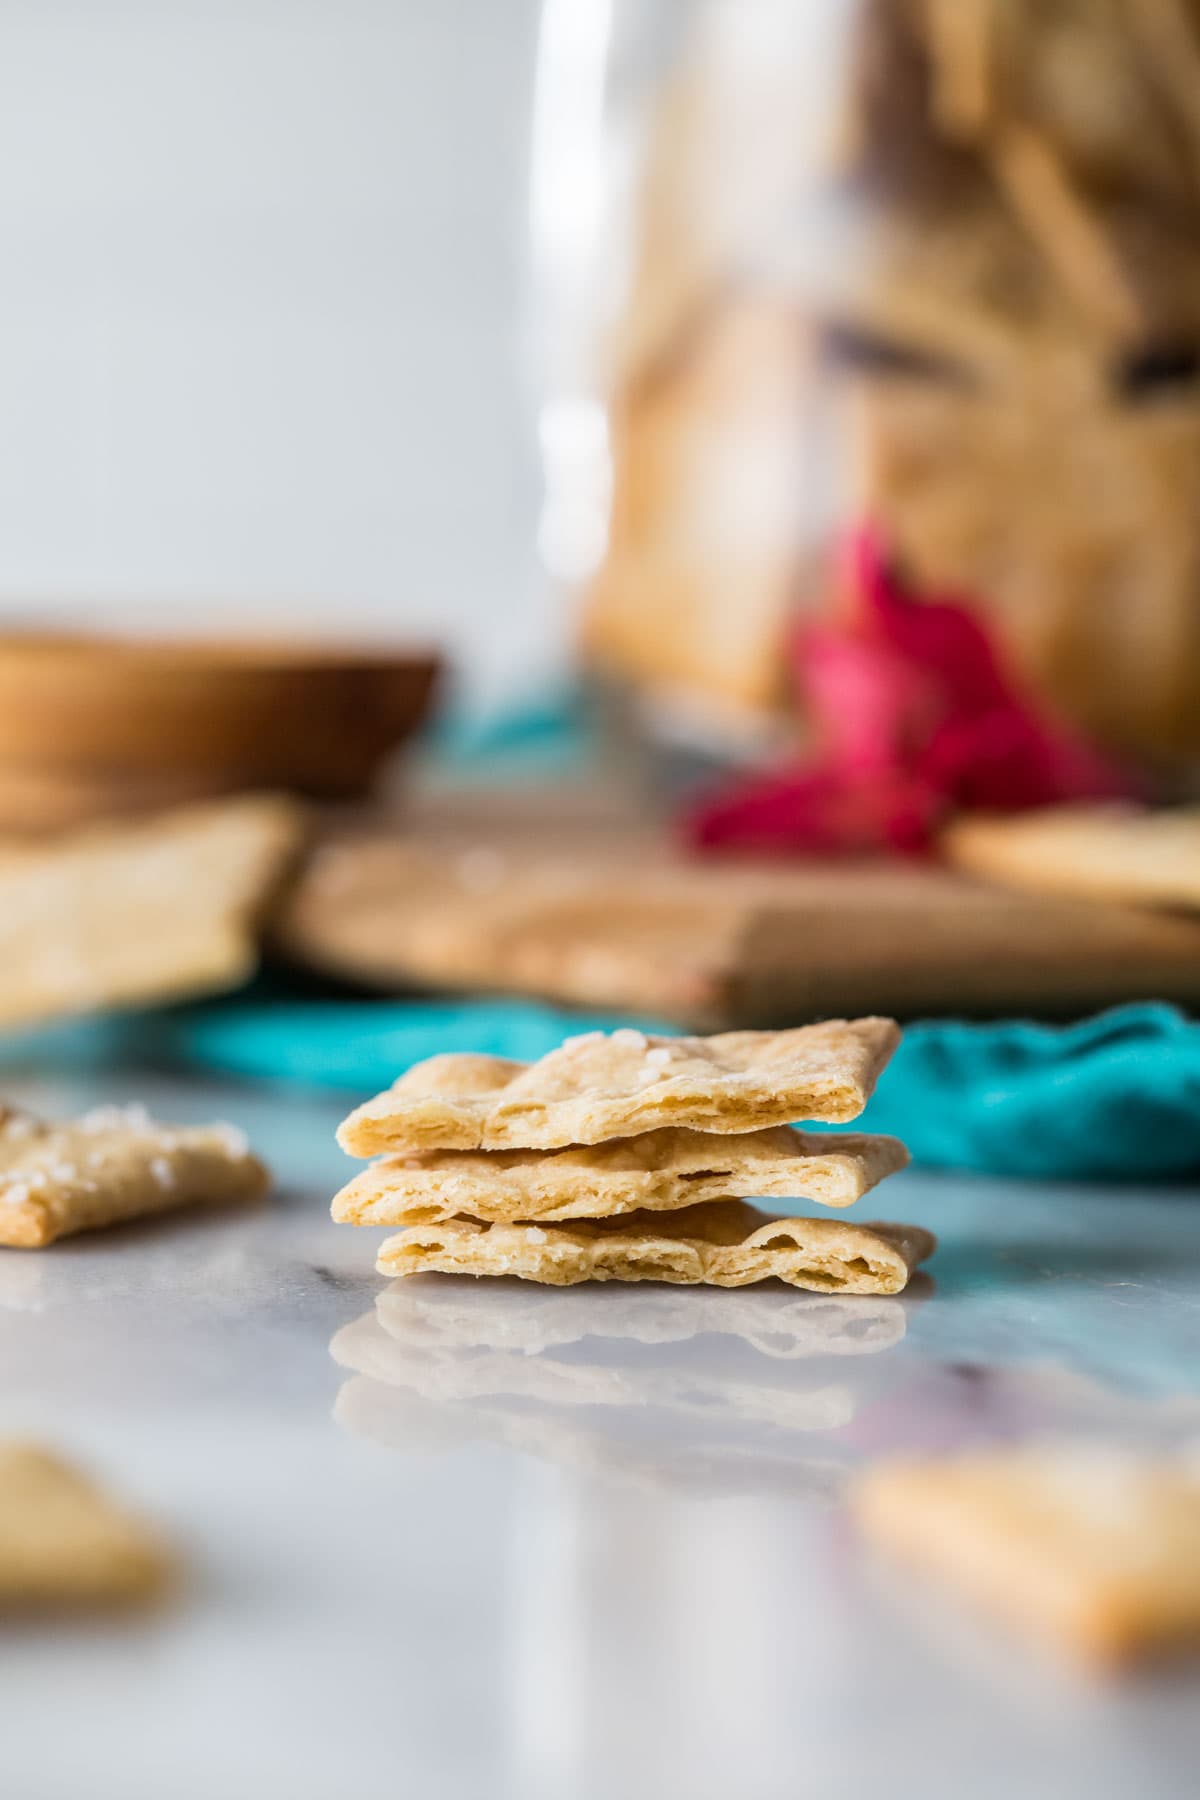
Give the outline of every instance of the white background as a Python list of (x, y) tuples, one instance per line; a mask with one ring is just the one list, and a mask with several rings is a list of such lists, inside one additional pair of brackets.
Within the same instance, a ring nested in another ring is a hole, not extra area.
[(192, 623), (228, 619), (449, 641), (477, 699), (512, 697), (561, 660), (569, 624), (536, 567), (535, 375), (528, 354), (528, 149), (538, 10), (536, 0), (0, 0), (0, 614)]

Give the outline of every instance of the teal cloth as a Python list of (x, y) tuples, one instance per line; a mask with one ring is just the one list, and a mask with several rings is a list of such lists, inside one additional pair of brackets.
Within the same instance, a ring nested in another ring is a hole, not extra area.
[[(988, 1024), (930, 1021), (912, 1024), (857, 1129), (891, 1132), (906, 1140), (918, 1164), (1040, 1179), (1175, 1180), (1200, 1174), (1200, 1026), (1166, 1004), (1124, 1006), (1065, 1029), (1018, 1021)], [(655, 1032), (670, 1029), (651, 1020), (581, 1015), (518, 1000), (372, 1001), (242, 999), (124, 1019), (108, 1018), (0, 1042), (0, 1067), (107, 1065), (150, 1062), (250, 1079), (363, 1094), (377, 1089), (429, 1054), (458, 1049), (534, 1059), (572, 1033), (630, 1023)]]
[(903, 1136), (918, 1164), (1040, 1179), (1148, 1180), (1185, 1178), (1200, 1173), (1200, 1026), (1169, 1005), (1150, 1003), (1119, 1007), (1065, 1028), (1019, 1021), (979, 1024), (933, 1021), (910, 1026), (861, 1123), (867, 1128)]

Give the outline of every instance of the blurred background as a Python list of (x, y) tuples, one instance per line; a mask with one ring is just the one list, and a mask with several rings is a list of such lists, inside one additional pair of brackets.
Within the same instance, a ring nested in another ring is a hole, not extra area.
[[(1200, 13), (1193, 0), (857, 0), (452, 0), (452, 4), (29, 5), (0, 0), (0, 212), (9, 271), (0, 296), (0, 787), (0, 830), (59, 846), (63, 833), (268, 787), (316, 801), (305, 852), (255, 922), (275, 974), (334, 981), (343, 993), (480, 1001), (463, 1032), (526, 1030), (486, 1007), (495, 996), (683, 1026), (762, 1025), (862, 1010), (1068, 1020), (1107, 1004), (1200, 999), (1200, 816), (1193, 810), (1200, 722)], [(333, 1072), (334, 1043), (319, 1039), (307, 1075), (366, 1084), (395, 1050)], [(272, 1048), (257, 1072), (288, 1073)]]
[(439, 642), (452, 652), (466, 692), (489, 705), (563, 665), (568, 634), (565, 613), (538, 576), (536, 422), (530, 359), (529, 151), (539, 9), (534, 0), (449, 0), (434, 7), (372, 0), (252, 0), (239, 4), (4, 0), (0, 10), (0, 223), (7, 265), (0, 314), (0, 590), (3, 618), (178, 631), (243, 626), (248, 614), (272, 629)]
[(1196, 21), (1186, 0), (989, 8), (783, 0), (392, 5), (21, 5), (1, 7), (4, 157), (0, 204), (8, 267), (0, 316), (0, 618), (178, 633), (235, 629), (441, 647), (465, 704), (485, 711), (522, 703), (563, 677), (582, 637), (597, 667), (724, 750), (761, 749), (784, 710), (788, 621), (828, 606), (827, 545), (846, 525), (872, 520), (927, 594), (951, 588), (993, 616), (999, 648), (1056, 708), (1105, 740), (1177, 765), (1200, 734), (1194, 507), (1200, 452), (1195, 403), (1200, 316)]

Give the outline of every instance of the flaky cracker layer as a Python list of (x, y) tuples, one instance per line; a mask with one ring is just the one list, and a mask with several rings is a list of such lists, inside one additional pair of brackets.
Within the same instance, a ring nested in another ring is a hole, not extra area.
[(632, 1214), (605, 1220), (578, 1220), (556, 1225), (487, 1225), (465, 1218), (410, 1229), (384, 1241), (376, 1267), (387, 1276), (431, 1271), (480, 1275), (509, 1275), (557, 1287), (589, 1281), (645, 1281), (739, 1287), (772, 1277), (814, 1291), (889, 1295), (902, 1291), (912, 1271), (933, 1252), (937, 1240), (922, 1228), (892, 1225), (852, 1226), (833, 1219), (764, 1218), (763, 1212), (738, 1200), (696, 1205), (666, 1214)]
[(745, 1133), (802, 1119), (842, 1123), (860, 1115), (900, 1035), (891, 1019), (832, 1021), (778, 1032), (732, 1032), (709, 1037), (652, 1037), (633, 1029), (590, 1033), (567, 1041), (532, 1065), (485, 1055), (446, 1054), (418, 1063), (385, 1092), (359, 1106), (340, 1127), (337, 1139), (350, 1154), (367, 1157), (390, 1151), (536, 1149), (593, 1144), (672, 1126), (718, 1134)]
[(597, 1145), (549, 1151), (434, 1152), (383, 1159), (360, 1172), (334, 1199), (331, 1216), (338, 1222), (409, 1227), (465, 1214), (485, 1222), (549, 1221), (610, 1216), (640, 1210), (669, 1210), (700, 1202), (730, 1198), (807, 1199), (833, 1208), (849, 1207), (885, 1177), (907, 1166), (908, 1153), (896, 1138), (849, 1135), (837, 1138), (798, 1132), (784, 1125), (735, 1137), (671, 1127)]

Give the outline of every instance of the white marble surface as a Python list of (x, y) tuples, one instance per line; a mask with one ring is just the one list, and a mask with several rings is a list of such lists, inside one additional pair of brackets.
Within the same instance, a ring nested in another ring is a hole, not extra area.
[(19, 1097), (50, 1109), (138, 1095), (178, 1118), (220, 1114), (242, 1123), (279, 1169), (278, 1200), (254, 1215), (184, 1218), (26, 1253), (0, 1252), (0, 1429), (33, 1432), (86, 1460), (161, 1519), (186, 1551), (191, 1582), (176, 1606), (151, 1623), (7, 1628), (0, 1635), (0, 1793), (15, 1800), (222, 1800), (420, 1795), (423, 1800), (603, 1800), (891, 1796), (1060, 1800), (1193, 1795), (1200, 1744), (1200, 1675), (1195, 1668), (1106, 1685), (1039, 1658), (863, 1556), (837, 1499), (847, 1471), (883, 1451), (1050, 1430), (1162, 1439), (1200, 1431), (1200, 1195), (1051, 1189), (907, 1175), (879, 1196), (876, 1211), (932, 1224), (943, 1236), (930, 1276), (905, 1302), (808, 1302), (781, 1291), (708, 1296), (658, 1288), (548, 1294), (426, 1280), (388, 1289), (370, 1271), (377, 1234), (332, 1227), (325, 1207), (346, 1166), (330, 1140), (336, 1101), (123, 1077), (24, 1087)]

